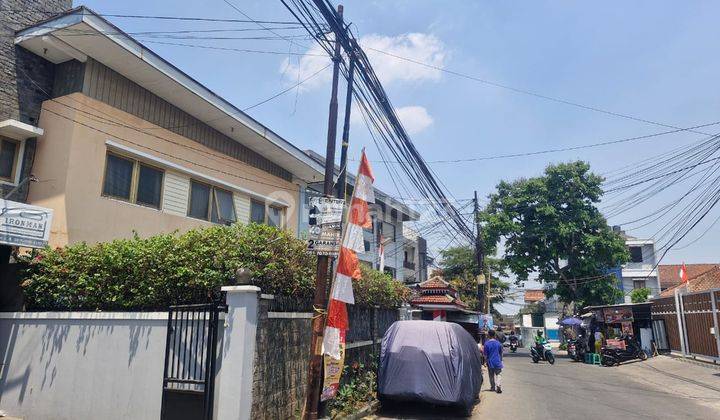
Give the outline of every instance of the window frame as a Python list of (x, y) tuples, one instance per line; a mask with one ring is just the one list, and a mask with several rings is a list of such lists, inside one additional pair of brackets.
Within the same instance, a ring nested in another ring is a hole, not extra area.
[(18, 182), (18, 170), (20, 162), (20, 157), (22, 152), (24, 155), (24, 148), (25, 142), (5, 137), (0, 137), (0, 142), (7, 142), (14, 143), (16, 147), (13, 159), (13, 161), (10, 173), (10, 177), (4, 177), (0, 176), (0, 182), (7, 184), (11, 184), (16, 185)]
[[(116, 152), (113, 150), (106, 150), (103, 176), (101, 182), (101, 197), (117, 200), (156, 210), (161, 210), (163, 203), (164, 189), (166, 170), (159, 166), (137, 158), (121, 153)], [(130, 188), (130, 198), (112, 195), (105, 192), (105, 184), (108, 172), (108, 156), (111, 156), (128, 161), (132, 163), (132, 170)], [(157, 207), (150, 204), (137, 202), (137, 196), (139, 185), (140, 165), (159, 171), (161, 174), (161, 178), (159, 196), (159, 202)]]
[[(629, 246), (628, 248), (628, 252), (630, 255), (630, 260), (629, 262), (638, 264), (644, 262), (643, 255), (643, 251), (642, 246)], [(633, 250), (638, 250), (635, 252), (639, 252), (639, 261), (636, 261), (633, 254)]]
[[(642, 279), (633, 279), (633, 290), (641, 289), (643, 288), (647, 288), (647, 284), (646, 280)], [(641, 287), (638, 287), (638, 285), (641, 285)]]
[[(207, 222), (218, 225), (230, 225), (238, 222), (238, 210), (235, 204), (235, 192), (229, 189), (193, 178), (190, 178), (190, 185), (188, 189), (188, 196), (186, 213), (186, 217)], [(206, 215), (205, 219), (190, 215), (190, 211), (192, 202), (192, 183), (203, 185), (209, 188), (208, 201), (208, 209)], [(218, 201), (216, 194), (217, 189), (230, 194), (233, 213), (235, 220), (225, 223), (221, 217), (220, 212), (218, 207), (218, 217), (219, 221), (217, 222), (212, 221), (213, 206), (216, 206)]]
[(266, 219), (266, 224), (270, 227), (269, 219), (270, 221), (270, 209), (276, 209), (280, 211), (280, 222), (278, 226), (275, 226), (281, 229), (285, 229), (286, 225), (286, 207), (281, 205), (273, 204), (267, 204), (265, 213)]

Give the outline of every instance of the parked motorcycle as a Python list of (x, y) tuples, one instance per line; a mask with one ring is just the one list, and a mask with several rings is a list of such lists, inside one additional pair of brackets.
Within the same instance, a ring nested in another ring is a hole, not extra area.
[(545, 343), (540, 351), (537, 345), (533, 345), (530, 349), (530, 353), (533, 363), (537, 363), (541, 360), (547, 361), (552, 365), (555, 361), (554, 355), (552, 353), (552, 348), (549, 343)]
[(576, 339), (572, 339), (568, 341), (568, 347), (567, 351), (570, 358), (575, 361), (579, 362), (584, 360), (585, 355), (587, 352), (587, 344), (584, 339), (580, 337)]
[(624, 349), (612, 347), (602, 347), (601, 354), (602, 364), (605, 366), (618, 366), (621, 362), (630, 360), (639, 359), (643, 361), (647, 359), (647, 354), (642, 349), (637, 341), (633, 339), (634, 340), (626, 340), (626, 348)]

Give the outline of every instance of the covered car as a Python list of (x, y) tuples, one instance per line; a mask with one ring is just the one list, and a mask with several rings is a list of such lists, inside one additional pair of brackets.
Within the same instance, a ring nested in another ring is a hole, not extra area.
[(399, 321), (392, 324), (383, 337), (378, 375), (378, 393), (381, 400), (419, 401), (440, 405), (454, 405), (471, 410), (479, 394), (482, 382), (481, 355), (477, 344), (470, 334), (458, 324), (448, 322), (426, 321)]

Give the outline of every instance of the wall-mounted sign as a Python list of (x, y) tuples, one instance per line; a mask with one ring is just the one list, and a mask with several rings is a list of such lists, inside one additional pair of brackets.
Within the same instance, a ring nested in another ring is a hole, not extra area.
[(49, 238), (53, 212), (53, 210), (45, 208), (7, 200), (0, 199), (0, 244), (26, 247), (33, 248), (41, 248), (47, 246)]
[(307, 242), (308, 246), (308, 251), (317, 255), (332, 256), (338, 256), (341, 242), (341, 228), (342, 214), (344, 207), (344, 200), (324, 197), (314, 197), (310, 199), (309, 225), (308, 238)]
[(626, 321), (633, 321), (633, 315), (632, 308), (628, 307), (607, 307), (603, 309), (604, 320), (606, 324), (619, 323)]

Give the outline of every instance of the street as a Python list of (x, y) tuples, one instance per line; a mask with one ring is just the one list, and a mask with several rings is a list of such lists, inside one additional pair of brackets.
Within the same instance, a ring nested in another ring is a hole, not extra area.
[[(572, 362), (560, 351), (554, 366), (542, 361), (536, 365), (532, 363), (525, 349), (520, 349), (518, 353), (504, 355), (503, 393), (499, 394), (489, 391), (489, 384), (486, 375), (483, 384), (480, 403), (476, 405), (472, 418), (513, 419), (606, 419), (610, 418), (639, 419), (651, 418), (662, 419), (703, 419), (720, 418), (720, 370), (662, 356), (650, 359), (645, 362), (629, 362), (618, 367), (607, 368)], [(373, 419), (421, 418), (425, 419), (460, 418), (460, 414), (447, 409), (423, 407), (416, 404), (409, 404), (381, 410)]]

